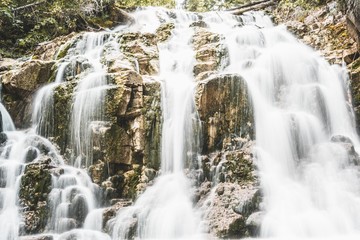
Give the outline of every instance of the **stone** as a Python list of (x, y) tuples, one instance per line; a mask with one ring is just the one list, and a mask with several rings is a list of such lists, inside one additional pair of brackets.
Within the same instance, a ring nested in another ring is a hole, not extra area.
[(0, 60), (0, 74), (4, 74), (3, 73), (10, 70), (14, 67), (20, 63), (14, 59), (8, 58), (3, 58), (1, 59)]
[[(206, 197), (202, 197), (197, 204), (204, 213), (203, 219), (208, 225), (210, 234), (220, 238), (242, 238), (250, 235), (246, 226), (246, 219), (253, 213), (249, 211), (241, 211), (242, 214), (236, 213), (233, 209), (242, 204), (246, 204), (248, 202), (252, 202), (256, 195), (257, 189), (250, 186), (244, 188), (237, 184), (233, 183), (220, 183), (216, 186), (219, 190), (219, 187), (224, 189), (224, 191), (221, 195), (215, 194), (210, 194)], [(258, 211), (257, 207), (251, 210), (254, 212)]]
[(74, 33), (72, 33), (68, 35), (58, 37), (50, 41), (41, 43), (37, 46), (35, 50), (33, 55), (33, 59), (36, 59), (48, 61), (56, 59), (60, 59), (64, 57), (71, 46), (74, 45), (80, 36), (78, 33), (77, 33), (72, 32)]
[(234, 134), (240, 137), (251, 139), (253, 134), (253, 118), (252, 107), (249, 101), (249, 97), (246, 84), (240, 75), (215, 75), (206, 80), (199, 82), (196, 93), (196, 105), (198, 109), (200, 120), (202, 121), (203, 133), (203, 144), (202, 148), (204, 153), (222, 149), (224, 141), (232, 134)]
[(0, 135), (0, 145), (2, 145), (6, 142), (8, 138), (6, 134), (7, 133), (1, 132)]
[(38, 150), (34, 147), (29, 147), (27, 150), (25, 157), (25, 163), (27, 163), (31, 162), (35, 159), (37, 158), (38, 154)]
[(168, 40), (171, 36), (172, 33), (171, 32), (175, 27), (174, 23), (163, 23), (165, 24), (161, 24), (159, 28), (156, 31), (157, 38), (159, 42), (162, 42)]
[(22, 64), (20, 68), (11, 70), (1, 76), (1, 79), (5, 92), (22, 99), (32, 93), (36, 90), (42, 85), (48, 83), (52, 73), (52, 68), (56, 62), (52, 61), (31, 60)]
[(216, 71), (221, 69), (228, 65), (229, 57), (228, 49), (220, 42), (221, 36), (217, 34), (210, 32), (203, 28), (196, 28), (195, 33), (192, 39), (193, 44), (195, 52), (195, 57), (197, 61), (194, 67), (194, 75), (197, 76), (203, 73), (207, 72)]
[(253, 213), (247, 218), (246, 222), (246, 225), (248, 229), (249, 235), (252, 237), (258, 237), (260, 234), (260, 229), (263, 217), (264, 216), (264, 212), (260, 211), (258, 212)]
[(15, 124), (15, 126), (24, 128), (29, 126), (31, 122), (32, 107), (31, 105), (34, 92), (37, 90), (43, 85), (51, 81), (53, 71), (54, 61), (29, 60), (23, 63), (19, 63), (16, 67), (0, 75), (3, 88), (3, 103), (11, 116)]
[(359, 165), (360, 165), (360, 157), (356, 151), (355, 150), (352, 140), (348, 137), (340, 135), (334, 135), (336, 136), (332, 136), (330, 141), (337, 144), (341, 145), (346, 151), (347, 155), (348, 153), (349, 162), (350, 164)]
[(51, 190), (52, 186), (51, 179), (52, 170), (54, 167), (52, 164), (53, 160), (42, 157), (42, 160), (26, 165), (25, 169), (20, 181), (19, 198), (19, 203), (22, 209), (25, 224), (23, 230), (25, 234), (35, 234), (43, 232), (47, 223), (47, 220), (50, 213), (49, 207), (47, 204), (47, 197)]
[(79, 194), (77, 194), (72, 200), (70, 205), (69, 208), (70, 217), (76, 220), (76, 225), (77, 227), (81, 227), (84, 222), (89, 210), (87, 204), (87, 200), (85, 199), (85, 195)]
[(139, 73), (143, 75), (153, 75), (157, 74), (159, 69), (159, 65), (158, 58), (159, 58), (157, 46), (156, 44), (157, 40), (157, 36), (155, 34), (145, 33), (147, 34), (135, 33), (126, 33), (121, 36), (120, 40), (120, 47), (122, 52), (126, 55), (137, 60), (138, 65), (139, 69)]
[(118, 202), (116, 203), (112, 206), (105, 209), (103, 213), (103, 224), (104, 228), (108, 230), (108, 221), (116, 216), (116, 214), (119, 210), (123, 208), (131, 205), (132, 203), (132, 201), (125, 199), (118, 199)]
[(52, 240), (54, 239), (53, 235), (38, 235), (36, 236), (23, 236), (18, 239), (20, 240)]

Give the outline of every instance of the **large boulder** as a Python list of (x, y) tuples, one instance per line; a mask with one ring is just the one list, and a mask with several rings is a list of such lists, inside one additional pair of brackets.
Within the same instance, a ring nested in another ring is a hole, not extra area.
[(198, 84), (196, 96), (196, 102), (201, 122), (202, 120), (203, 144), (202, 148), (204, 153), (223, 149), (224, 145), (230, 141), (231, 134), (238, 137), (250, 139), (253, 134), (253, 116), (252, 107), (249, 101), (249, 96), (246, 84), (242, 77), (237, 75), (229, 75), (213, 75)]
[(231, 183), (219, 183), (209, 195), (198, 203), (204, 211), (204, 219), (207, 223), (209, 228), (208, 231), (211, 235), (222, 238), (243, 238), (252, 235), (246, 223), (248, 218), (255, 212), (259, 211), (259, 206), (261, 199), (261, 195), (259, 190), (250, 186), (246, 187), (241, 187), (237, 184)]
[(31, 60), (23, 63), (19, 63), (16, 67), (0, 75), (1, 82), (2, 82), (4, 98), (4, 104), (9, 112), (16, 126), (20, 127), (25, 127), (29, 124), (32, 110), (31, 104), (34, 93), (39, 87), (49, 82), (53, 74), (53, 67), (56, 62), (52, 61)]
[(51, 190), (52, 186), (51, 176), (52, 172), (58, 168), (53, 164), (51, 159), (46, 157), (41, 160), (36, 161), (38, 162), (31, 163), (26, 166), (20, 182), (19, 197), (20, 206), (22, 207), (23, 211), (23, 216), (24, 226), (21, 233), (24, 234), (34, 234), (38, 233), (43, 232), (48, 220), (50, 210), (48, 204), (48, 196)]

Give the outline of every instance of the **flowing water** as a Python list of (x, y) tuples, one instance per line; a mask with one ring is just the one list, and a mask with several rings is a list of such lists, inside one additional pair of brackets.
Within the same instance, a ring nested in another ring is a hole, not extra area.
[[(188, 13), (182, 10), (183, 1), (178, 1), (177, 10), (170, 11), (159, 8), (146, 8), (133, 13), (135, 22), (128, 26), (120, 26), (112, 31), (95, 33), (84, 33), (71, 48), (63, 60), (59, 63), (55, 81), (39, 90), (34, 101), (33, 128), (23, 131), (16, 131), (11, 119), (4, 107), (0, 105), (3, 129), (8, 141), (1, 145), (0, 166), (0, 240), (18, 239), (23, 217), (19, 209), (18, 194), (22, 174), (29, 160), (29, 153), (33, 162), (41, 162), (43, 148), (51, 158), (54, 168), (62, 169), (60, 175), (54, 170), (51, 175), (51, 191), (47, 197), (51, 212), (44, 231), (57, 239), (125, 239), (133, 235), (141, 239), (207, 238), (201, 211), (195, 208), (192, 201), (191, 184), (184, 171), (197, 156), (199, 151), (197, 129), (200, 125), (194, 101), (195, 82), (193, 74), (195, 55), (191, 41), (195, 29), (188, 27), (192, 22), (202, 20), (207, 24), (210, 32), (221, 34), (221, 44), (228, 49), (229, 55), (219, 74), (239, 74), (246, 83), (252, 101), (255, 117), (256, 146), (254, 150), (258, 167), (264, 198), (260, 237), (282, 239), (297, 238), (304, 239), (337, 237), (341, 239), (360, 236), (360, 206), (359, 159), (354, 150), (360, 150), (359, 140), (356, 133), (345, 67), (332, 66), (311, 49), (301, 43), (282, 26), (273, 26), (269, 18), (261, 13), (249, 13), (239, 17), (224, 13)], [(103, 209), (100, 202), (100, 189), (92, 181), (84, 168), (92, 164), (92, 139), (91, 128), (100, 121), (104, 121), (104, 104), (107, 89), (114, 87), (106, 80), (106, 65), (102, 58), (104, 54), (119, 54), (118, 34), (126, 31), (155, 32), (162, 22), (173, 22), (175, 27), (169, 40), (158, 44), (160, 67), (158, 79), (162, 87), (162, 109), (163, 115), (161, 153), (161, 170), (154, 183), (141, 194), (132, 206), (121, 209), (109, 223), (110, 234), (104, 233), (102, 222)], [(46, 139), (36, 134), (52, 138), (54, 119), (54, 89), (68, 80), (72, 80), (77, 76), (77, 83), (72, 98), (69, 134), (71, 153), (69, 164), (65, 163), (55, 147)]]

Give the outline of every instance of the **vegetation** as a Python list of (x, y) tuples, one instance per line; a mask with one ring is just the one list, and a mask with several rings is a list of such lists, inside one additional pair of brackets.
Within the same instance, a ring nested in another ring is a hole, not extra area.
[(315, 7), (318, 6), (325, 4), (328, 2), (330, 2), (330, 0), (281, 0), (280, 2), (280, 6), (281, 5), (292, 8), (298, 6), (300, 6), (304, 8), (305, 9), (310, 9)]
[(130, 8), (138, 6), (155, 5), (161, 5), (170, 7), (174, 5), (173, 0), (110, 0), (15, 0), (1, 0), (0, 5), (0, 55), (4, 57), (20, 57), (29, 52), (41, 42), (48, 41), (58, 36), (64, 35), (76, 31), (80, 31), (88, 29), (98, 29), (102, 27), (111, 27), (117, 24), (118, 16), (116, 11), (120, 8)]

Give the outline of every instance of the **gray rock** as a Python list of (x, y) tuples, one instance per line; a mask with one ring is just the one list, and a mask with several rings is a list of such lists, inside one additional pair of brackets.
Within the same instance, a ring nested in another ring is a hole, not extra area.
[(247, 219), (246, 221), (246, 225), (248, 229), (249, 234), (253, 237), (259, 236), (260, 232), (260, 229), (264, 213), (264, 212), (259, 211), (259, 212), (252, 213)]

